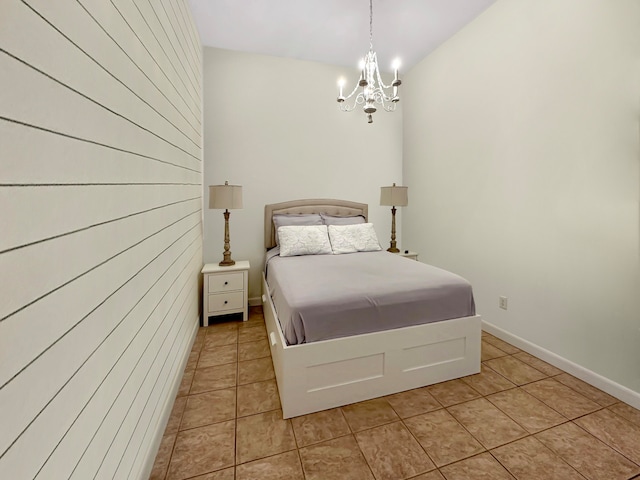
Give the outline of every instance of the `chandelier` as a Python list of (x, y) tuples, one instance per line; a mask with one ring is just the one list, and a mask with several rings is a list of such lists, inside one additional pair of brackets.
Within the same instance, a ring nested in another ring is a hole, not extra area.
[[(376, 104), (389, 112), (394, 111), (399, 100), (398, 92), (398, 88), (401, 84), (398, 74), (399, 60), (395, 60), (392, 66), (394, 70), (394, 81), (389, 85), (385, 85), (382, 81), (378, 66), (376, 53), (373, 50), (372, 36), (373, 12), (372, 4), (373, 0), (370, 0), (370, 47), (369, 51), (361, 61), (359, 66), (361, 71), (359, 81), (349, 95), (345, 97), (343, 94), (343, 88), (346, 81), (342, 78), (338, 81), (339, 89), (339, 95), (337, 98), (340, 110), (347, 112), (354, 110), (358, 105), (362, 105), (365, 115), (367, 113), (368, 123), (373, 123), (373, 119), (372, 114), (377, 111)], [(356, 95), (351, 105), (347, 101)], [(355, 94), (360, 86), (362, 90)], [(388, 89), (392, 89), (391, 93)]]

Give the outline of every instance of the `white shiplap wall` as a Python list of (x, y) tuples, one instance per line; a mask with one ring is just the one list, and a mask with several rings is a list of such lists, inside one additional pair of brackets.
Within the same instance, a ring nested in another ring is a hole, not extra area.
[(198, 321), (198, 281), (202, 260), (202, 229), (201, 46), (185, 0), (2, 0), (0, 7), (0, 479), (125, 479), (147, 477)]

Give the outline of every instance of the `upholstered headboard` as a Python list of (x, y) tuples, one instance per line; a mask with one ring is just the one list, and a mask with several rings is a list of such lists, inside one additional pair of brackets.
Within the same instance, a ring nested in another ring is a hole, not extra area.
[(276, 246), (275, 237), (275, 229), (272, 217), (275, 214), (293, 214), (322, 213), (334, 216), (351, 216), (362, 215), (368, 221), (368, 206), (367, 204), (335, 199), (301, 199), (273, 204), (265, 205), (264, 230), (265, 247), (269, 249)]

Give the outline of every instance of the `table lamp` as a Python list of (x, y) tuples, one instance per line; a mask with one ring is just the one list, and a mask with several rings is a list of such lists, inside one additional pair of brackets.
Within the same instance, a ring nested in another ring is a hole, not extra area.
[(225, 209), (224, 215), (225, 221), (224, 248), (223, 259), (219, 264), (221, 266), (230, 266), (235, 265), (235, 261), (231, 259), (229, 227), (229, 220), (230, 214), (229, 209), (240, 209), (243, 207), (242, 196), (242, 186), (236, 185), (229, 185), (226, 180), (224, 185), (213, 185), (209, 186), (209, 209)]
[(391, 213), (392, 211), (392, 226), (390, 247), (386, 250), (393, 253), (400, 252), (396, 245), (396, 235), (395, 224), (396, 206), (408, 206), (408, 187), (402, 186), (397, 186), (394, 182), (392, 186), (381, 187), (380, 205), (385, 206), (392, 206)]

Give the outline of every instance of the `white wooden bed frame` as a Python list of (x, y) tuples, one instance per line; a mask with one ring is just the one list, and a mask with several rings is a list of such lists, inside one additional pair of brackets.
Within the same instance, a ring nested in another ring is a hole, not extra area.
[[(479, 315), (360, 335), (298, 345), (287, 345), (263, 274), (263, 309), (284, 418), (294, 417), (461, 377), (480, 372), (481, 319)], [(343, 216), (362, 215), (367, 218), (368, 208), (366, 204), (339, 200), (313, 199), (265, 205), (265, 245), (267, 249), (275, 246), (275, 235), (272, 218), (273, 214), (320, 213)]]

